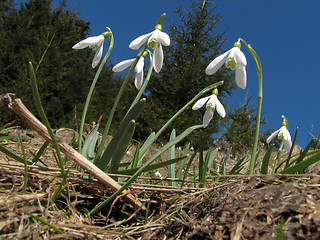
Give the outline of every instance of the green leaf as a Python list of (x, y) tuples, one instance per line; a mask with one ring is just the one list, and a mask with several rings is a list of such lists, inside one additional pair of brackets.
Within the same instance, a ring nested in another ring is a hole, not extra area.
[(271, 145), (268, 149), (263, 159), (262, 164), (260, 169), (260, 173), (263, 174), (268, 174), (268, 169), (271, 155), (273, 151), (274, 147), (274, 145)]
[(94, 159), (94, 152), (98, 137), (99, 137), (99, 131), (98, 133), (99, 124), (98, 124), (94, 126), (89, 133), (84, 143), (81, 154), (86, 158), (92, 162)]
[(191, 127), (190, 127), (183, 132), (183, 133), (178, 136), (172, 141), (168, 143), (164, 146), (146, 162), (143, 166), (139, 168), (131, 178), (118, 190), (107, 199), (101, 203), (91, 211), (89, 215), (91, 216), (101, 209), (104, 206), (110, 202), (116, 197), (132, 183), (144, 170), (147, 167), (157, 158), (162, 154), (168, 150), (171, 146), (176, 144), (186, 137), (192, 132), (195, 130), (203, 127), (203, 125), (196, 125)]
[(48, 140), (47, 142), (46, 140), (41, 147), (36, 154), (35, 154), (33, 159), (32, 160), (33, 163), (37, 163), (39, 161), (45, 166), (46, 166), (48, 165), (43, 162), (43, 160), (42, 162), (40, 158), (41, 156), (47, 148), (49, 144)]
[(108, 146), (102, 155), (101, 158), (95, 159), (94, 164), (98, 167), (103, 171), (105, 171), (109, 162), (114, 154), (115, 151), (117, 151), (117, 146), (121, 138), (129, 123), (133, 120), (137, 121), (137, 119), (140, 115), (144, 107), (146, 101), (145, 99), (141, 99), (127, 114), (121, 123)]
[[(12, 158), (17, 161), (24, 164), (25, 163), (23, 158), (20, 157), (16, 155), (12, 152), (6, 148), (1, 145), (0, 146), (0, 151), (2, 152), (11, 158)], [(29, 165), (31, 165), (34, 163), (27, 161), (28, 166)]]
[(238, 161), (234, 167), (230, 170), (229, 175), (237, 174), (241, 173), (240, 172), (248, 161), (250, 160), (248, 159), (245, 161), (243, 161), (247, 158), (244, 157)]
[(65, 233), (59, 228), (58, 228), (44, 220), (38, 216), (34, 215), (33, 214), (28, 212), (24, 212), (24, 213), (32, 218), (37, 221), (41, 222), (50, 228), (56, 231), (57, 233), (61, 234)]
[(136, 126), (135, 120), (131, 120), (133, 121), (130, 121), (123, 133), (113, 153), (112, 158), (110, 172), (115, 173), (117, 173), (119, 168), (120, 163), (126, 151), (131, 140), (135, 129), (135, 124)]
[(142, 146), (140, 150), (140, 153), (143, 152), (145, 153), (140, 156), (138, 164), (140, 164), (143, 159), (148, 152), (150, 148), (152, 145), (148, 143), (150, 143), (154, 141), (155, 133), (156, 132), (152, 132), (148, 137), (147, 139)]
[(218, 148), (217, 148), (213, 151), (211, 151), (211, 154), (209, 150), (206, 156), (205, 165), (205, 170), (206, 174), (216, 156), (218, 152)]
[(139, 145), (137, 145), (135, 153), (132, 161), (128, 169), (137, 168), (139, 163), (139, 157), (140, 147), (140, 143), (137, 144)]
[(220, 168), (219, 174), (227, 175), (226, 174), (226, 165), (232, 150), (232, 148), (228, 149), (228, 150), (225, 157), (223, 157), (225, 158), (221, 160), (221, 165), (220, 163), (221, 170)]
[(320, 159), (320, 152), (318, 152), (318, 153), (307, 159), (298, 163), (291, 167), (289, 167), (280, 172), (282, 174), (293, 174), (298, 172), (303, 171), (308, 167), (313, 164), (319, 161)]
[(180, 161), (178, 169), (176, 173), (176, 178), (180, 178), (181, 176), (182, 170), (184, 166), (185, 161), (188, 155), (190, 147), (190, 143), (188, 143), (188, 145), (186, 147), (182, 156), (185, 157), (182, 161)]

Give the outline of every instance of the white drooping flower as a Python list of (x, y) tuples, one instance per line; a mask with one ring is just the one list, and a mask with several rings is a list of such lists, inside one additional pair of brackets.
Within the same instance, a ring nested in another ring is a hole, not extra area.
[(138, 49), (147, 41), (148, 46), (155, 50), (153, 52), (152, 62), (155, 70), (158, 74), (162, 68), (164, 56), (163, 54), (162, 45), (167, 46), (171, 45), (170, 44), (170, 39), (169, 35), (161, 31), (161, 25), (157, 25), (155, 29), (155, 30), (150, 33), (142, 35), (139, 37), (135, 39), (130, 43), (129, 48), (136, 50)]
[(94, 68), (97, 66), (101, 59), (103, 51), (103, 45), (106, 37), (108, 36), (109, 32), (106, 32), (98, 36), (89, 37), (79, 42), (72, 47), (74, 49), (83, 49), (87, 47), (89, 47), (96, 51), (96, 52), (93, 58), (92, 64), (92, 68)]
[(247, 80), (246, 77), (246, 69), (247, 61), (245, 56), (241, 50), (240, 49), (241, 45), (240, 42), (236, 42), (233, 48), (232, 48), (228, 51), (217, 57), (208, 65), (206, 69), (206, 75), (210, 75), (214, 74), (225, 62), (227, 68), (230, 68), (231, 70), (235, 70), (235, 79), (237, 84), (240, 88), (245, 89)]
[(192, 108), (194, 110), (196, 110), (200, 108), (206, 103), (206, 111), (203, 118), (203, 123), (205, 126), (206, 127), (208, 125), (212, 118), (214, 114), (214, 110), (216, 110), (221, 117), (224, 118), (226, 114), (225, 110), (223, 106), (220, 102), (217, 96), (219, 90), (215, 89), (213, 90), (213, 94), (207, 97), (202, 98), (197, 101)]
[[(138, 90), (142, 87), (143, 81), (143, 76), (144, 60), (144, 56), (141, 56), (138, 61), (135, 67), (134, 71), (136, 72), (135, 79), (135, 85)], [(115, 65), (112, 70), (115, 72), (119, 72), (122, 71), (128, 67), (132, 65), (135, 60), (136, 59), (128, 59), (130, 60), (125, 60)]]
[(289, 152), (292, 146), (291, 136), (289, 131), (288, 130), (288, 124), (287, 120), (284, 115), (282, 115), (283, 121), (282, 127), (270, 135), (267, 139), (267, 143), (269, 144), (273, 138), (274, 139), (276, 136), (283, 141), (285, 148)]
[(155, 173), (155, 176), (159, 178), (163, 178), (162, 177), (161, 173), (157, 170)]

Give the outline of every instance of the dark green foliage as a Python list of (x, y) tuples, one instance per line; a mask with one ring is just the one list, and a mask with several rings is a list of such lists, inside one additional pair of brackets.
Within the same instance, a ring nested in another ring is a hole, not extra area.
[[(52, 6), (52, 0), (30, 0), (15, 8), (9, 1), (0, 5), (1, 14), (0, 25), (0, 45), (1, 49), (0, 58), (0, 93), (9, 92), (15, 93), (16, 97), (21, 98), (25, 104), (32, 112), (36, 114), (27, 70), (28, 62), (32, 62), (36, 72), (41, 99), (46, 113), (50, 122), (53, 127), (76, 125), (76, 116), (80, 119), (85, 100), (96, 70), (91, 68), (91, 64), (93, 52), (89, 49), (73, 50), (72, 45), (85, 38), (90, 32), (89, 23), (81, 19), (76, 11), (67, 9), (65, 1), (56, 6)], [(97, 84), (97, 95), (100, 99), (94, 98), (93, 102), (98, 105), (93, 106), (87, 121), (97, 121), (99, 117), (104, 111), (115, 94), (111, 90), (118, 87), (122, 82), (112, 78), (111, 67), (106, 66)], [(16, 116), (6, 111), (2, 111), (0, 122), (12, 121)]]
[[(225, 40), (222, 34), (217, 32), (217, 23), (223, 18), (218, 14), (214, 14), (214, 10), (208, 2), (197, 1), (193, 1), (188, 10), (182, 9), (175, 9), (181, 22), (168, 24), (169, 31), (168, 33), (171, 39), (171, 45), (168, 47), (164, 47), (164, 64), (160, 74), (154, 74), (150, 81), (148, 88), (147, 104), (142, 118), (142, 122), (138, 123), (136, 137), (142, 139), (146, 138), (152, 131), (156, 131), (181, 108), (200, 91), (209, 85), (219, 81), (224, 80), (225, 84), (219, 88), (219, 98), (230, 93), (234, 86), (233, 81), (233, 75), (224, 67), (212, 76), (206, 76), (205, 70), (210, 61), (223, 52), (221, 46)], [(167, 142), (172, 128), (176, 129), (178, 135), (188, 127), (197, 124), (202, 124), (202, 117), (204, 113), (204, 109), (194, 111), (190, 108), (181, 115), (161, 137)], [(219, 116), (216, 113), (208, 127), (203, 132), (203, 138), (212, 142), (211, 135), (218, 132), (221, 125)], [(197, 145), (199, 136), (196, 132), (185, 140), (192, 142), (193, 147)]]
[[(251, 148), (254, 140), (254, 136), (256, 127), (256, 116), (257, 108), (253, 107), (250, 101), (251, 97), (249, 97), (244, 103), (239, 105), (238, 108), (234, 108), (228, 112), (223, 122), (225, 127), (225, 131), (222, 136), (228, 142), (232, 144), (233, 151), (247, 150)], [(265, 143), (265, 140), (272, 131), (270, 128), (268, 131), (262, 133), (259, 137), (260, 142)], [(265, 117), (261, 116), (261, 126), (267, 123), (265, 120)]]

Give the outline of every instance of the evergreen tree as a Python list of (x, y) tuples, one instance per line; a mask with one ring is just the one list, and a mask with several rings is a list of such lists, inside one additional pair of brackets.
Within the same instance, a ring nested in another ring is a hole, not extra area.
[[(142, 122), (137, 128), (136, 133), (136, 137), (142, 139), (149, 135), (152, 131), (156, 131), (172, 116), (201, 90), (209, 85), (219, 81), (224, 81), (224, 85), (219, 88), (219, 99), (227, 94), (230, 94), (234, 86), (233, 80), (234, 76), (224, 67), (212, 76), (205, 75), (205, 70), (208, 64), (217, 56), (223, 52), (221, 46), (224, 42), (223, 33), (218, 33), (217, 29), (217, 25), (223, 16), (214, 13), (214, 9), (210, 3), (206, 1), (193, 1), (188, 10), (177, 8), (175, 12), (178, 14), (180, 22), (168, 24), (171, 46), (163, 48), (165, 57), (163, 67), (160, 73), (151, 78), (148, 88), (147, 104), (143, 113)], [(176, 120), (172, 124), (170, 129), (162, 135), (163, 140), (168, 140), (171, 129), (175, 128), (178, 134), (185, 130), (187, 127), (198, 124), (202, 124), (202, 118), (204, 113), (200, 110), (194, 112), (191, 108), (186, 111)], [(213, 142), (210, 136), (219, 131), (221, 125), (220, 118), (215, 114), (210, 124), (203, 132), (203, 139), (209, 139), (209, 143)], [(194, 134), (186, 140), (190, 142), (195, 146), (198, 142), (198, 135)]]
[[(33, 113), (37, 113), (33, 100), (28, 71), (28, 61), (32, 62), (35, 69), (40, 93), (44, 108), (53, 127), (70, 126), (74, 118), (76, 108), (80, 119), (85, 100), (96, 70), (91, 68), (91, 64), (93, 52), (89, 48), (78, 51), (72, 49), (72, 45), (85, 38), (91, 32), (89, 23), (80, 18), (77, 12), (66, 8), (66, 1), (61, 2), (58, 6), (52, 6), (52, 0), (30, 0), (20, 4), (19, 8), (13, 7), (12, 2), (8, 0), (5, 4), (0, 5), (1, 14), (0, 27), (1, 46), (0, 59), (0, 85), (1, 93), (8, 92), (15, 93)], [(106, 66), (100, 77), (96, 90), (98, 96), (104, 96), (101, 100), (96, 102), (87, 121), (97, 121), (99, 117), (106, 109), (105, 103), (110, 101), (116, 93), (112, 94), (111, 88), (119, 86), (120, 80), (112, 77), (111, 66)], [(4, 110), (1, 114), (1, 122), (12, 121), (16, 116)], [(107, 88), (111, 94), (104, 94)]]
[[(247, 98), (246, 96), (245, 102), (241, 104), (237, 107), (228, 112), (225, 119), (224, 118), (223, 124), (225, 127), (225, 131), (221, 137), (226, 140), (231, 145), (234, 152), (244, 151), (251, 149), (255, 136), (257, 108), (252, 106), (251, 97)], [(274, 130), (269, 128), (268, 130), (260, 133), (259, 140), (260, 143), (266, 143), (266, 139)], [(261, 126), (268, 124), (263, 115), (261, 118)], [(277, 148), (279, 145), (279, 141), (275, 140), (274, 142)]]

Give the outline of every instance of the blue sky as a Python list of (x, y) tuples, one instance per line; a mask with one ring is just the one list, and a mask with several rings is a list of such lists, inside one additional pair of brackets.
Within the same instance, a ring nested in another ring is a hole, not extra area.
[[(223, 47), (226, 51), (232, 47), (234, 42), (240, 37), (252, 45), (261, 59), (264, 79), (264, 90), (262, 110), (265, 114), (268, 123), (267, 127), (277, 129), (281, 127), (282, 121), (281, 115), (284, 114), (288, 118), (291, 135), (293, 135), (296, 127), (299, 127), (298, 144), (304, 147), (311, 138), (309, 133), (320, 134), (320, 113), (318, 105), (320, 101), (319, 88), (319, 76), (318, 71), (319, 67), (320, 19), (320, 0), (241, 0), (216, 0), (213, 5), (217, 7), (215, 12), (225, 15), (218, 24), (218, 32), (221, 33), (228, 28), (225, 36), (227, 40)], [(67, 7), (78, 8), (81, 17), (85, 20), (91, 22), (92, 35), (98, 35), (105, 31), (106, 25), (112, 29), (115, 39), (115, 46), (110, 58), (115, 63), (129, 58), (132, 51), (128, 47), (129, 43), (135, 38), (152, 30), (157, 19), (163, 12), (168, 13), (164, 21), (178, 22), (177, 16), (174, 12), (175, 6), (172, 0), (164, 0), (160, 1), (152, 0), (81, 0), (77, 1), (67, 0)], [(257, 105), (258, 80), (254, 63), (244, 45), (242, 49), (248, 59), (247, 73), (248, 79), (247, 88), (252, 99)], [(244, 101), (247, 92), (238, 88), (228, 101), (235, 106)], [(192, 0), (174, 0), (175, 4), (184, 8), (188, 8)]]

